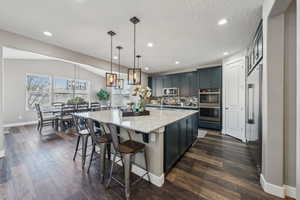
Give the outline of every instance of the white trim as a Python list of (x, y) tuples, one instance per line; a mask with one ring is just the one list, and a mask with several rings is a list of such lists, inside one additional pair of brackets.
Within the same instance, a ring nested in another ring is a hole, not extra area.
[[(165, 179), (164, 173), (160, 176), (155, 175), (149, 172), (150, 178), (150, 182), (155, 185), (159, 187), (162, 187), (164, 183)], [(138, 166), (134, 164), (132, 166), (132, 172), (137, 175), (140, 176), (144, 175), (146, 172), (145, 170)], [(122, 162), (120, 161), (118, 161), (117, 164), (121, 166), (122, 166)], [(145, 176), (142, 178), (148, 181), (148, 177), (146, 176)], [(112, 153), (111, 159), (113, 159), (113, 155)], [(117, 161), (118, 160), (121, 158), (117, 157)]]
[(285, 192), (286, 196), (291, 197), (295, 199), (296, 199), (296, 188), (288, 185), (284, 185)]
[(37, 124), (37, 121), (28, 121), (30, 122), (25, 122), (15, 123), (7, 124), (3, 125), (3, 128), (16, 127), (22, 126), (29, 125)]
[(3, 151), (0, 151), (0, 159), (5, 157), (5, 150), (1, 150)]
[(260, 182), (262, 187), (264, 191), (270, 194), (274, 195), (278, 197), (283, 198), (285, 197), (284, 187), (282, 186), (278, 186), (267, 182), (264, 177), (262, 173), (260, 176)]

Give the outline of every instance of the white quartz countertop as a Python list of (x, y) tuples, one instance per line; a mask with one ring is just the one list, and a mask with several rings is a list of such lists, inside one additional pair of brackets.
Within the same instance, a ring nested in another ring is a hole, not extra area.
[(94, 112), (79, 113), (75, 114), (86, 118), (90, 118), (97, 121), (105, 123), (109, 123), (128, 129), (140, 132), (147, 133), (153, 132), (158, 129), (166, 126), (172, 123), (185, 118), (186, 117), (194, 114), (198, 112), (194, 110), (170, 109), (148, 108), (146, 109), (150, 111), (150, 116), (125, 117), (122, 117), (121, 111), (117, 110), (106, 110)]

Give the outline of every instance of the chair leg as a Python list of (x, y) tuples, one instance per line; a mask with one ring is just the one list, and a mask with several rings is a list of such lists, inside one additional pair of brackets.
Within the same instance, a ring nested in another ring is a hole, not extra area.
[(83, 170), (85, 166), (86, 156), (87, 145), (88, 139), (88, 135), (83, 135), (82, 137), (81, 135), (82, 141), (82, 168)]
[(108, 160), (111, 160), (111, 144), (107, 144), (107, 152)]
[(106, 145), (105, 143), (101, 143), (100, 146), (100, 180), (102, 184), (104, 182), (105, 170), (105, 159), (106, 149)]
[(130, 198), (130, 176), (132, 165), (131, 161), (132, 155), (133, 154), (128, 153), (126, 154), (124, 154), (124, 163), (125, 167), (124, 165), (125, 173), (125, 192), (126, 200), (129, 200)]
[(144, 148), (144, 155), (145, 163), (145, 167), (147, 172), (148, 182), (151, 183), (150, 174), (149, 176), (149, 171), (148, 160), (146, 151)]
[(107, 183), (106, 188), (109, 188), (111, 182), (113, 170), (116, 159), (116, 152), (113, 157), (113, 162), (112, 160), (110, 171), (109, 178)]
[(80, 136), (77, 137), (77, 142), (75, 152), (73, 157), (73, 161), (75, 161), (78, 149), (80, 141)]
[(94, 153), (95, 153), (95, 146), (93, 143), (93, 147), (92, 152), (90, 158), (90, 160), (88, 168), (87, 173), (89, 173), (92, 162)]
[(40, 121), (38, 121), (37, 128), (38, 132), (40, 128)]
[(42, 135), (43, 124), (41, 123), (39, 131), (39, 134)]

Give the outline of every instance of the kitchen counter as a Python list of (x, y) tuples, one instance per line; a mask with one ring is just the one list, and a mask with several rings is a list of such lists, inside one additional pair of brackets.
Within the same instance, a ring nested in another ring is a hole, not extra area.
[[(197, 110), (200, 108), (197, 106), (189, 106), (173, 105), (163, 105), (162, 107), (164, 108), (179, 109), (184, 109), (193, 110)], [(160, 108), (161, 106), (162, 105), (156, 104), (149, 104), (145, 106), (148, 107)]]
[(150, 112), (149, 116), (125, 117), (123, 117), (120, 111), (116, 109), (114, 110), (106, 110), (94, 112), (78, 113), (77, 115), (82, 117), (94, 119), (94, 120), (106, 123), (110, 123), (126, 129), (132, 130), (144, 133), (149, 133), (154, 132), (159, 129), (193, 114), (197, 113), (197, 111), (191, 110), (184, 110), (170, 109), (162, 108), (164, 109), (156, 108), (147, 108)]
[[(150, 112), (150, 116), (126, 117), (122, 117), (120, 110), (105, 110), (101, 111), (75, 114), (76, 115), (106, 123), (111, 123), (120, 127), (120, 135), (121, 141), (127, 140), (130, 138), (133, 140), (144, 143), (146, 146), (146, 150), (150, 175), (151, 183), (161, 187), (164, 183), (165, 175), (196, 140), (198, 132), (198, 110), (188, 110), (164, 108), (163, 109), (157, 108), (147, 108)], [(133, 165), (132, 172), (140, 176), (144, 174), (145, 164), (143, 154), (137, 154), (135, 157), (135, 162), (138, 165)]]

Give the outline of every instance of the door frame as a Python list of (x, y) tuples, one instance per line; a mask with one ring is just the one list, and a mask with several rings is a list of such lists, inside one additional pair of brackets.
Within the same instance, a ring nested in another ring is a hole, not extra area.
[(225, 108), (226, 102), (225, 98), (226, 90), (227, 89), (225, 84), (226, 76), (226, 70), (228, 66), (235, 64), (240, 64), (242, 68), (241, 72), (242, 72), (241, 76), (245, 77), (243, 81), (244, 87), (240, 95), (243, 99), (242, 100), (241, 110), (243, 118), (244, 119), (240, 121), (244, 124), (241, 125), (242, 128), (241, 133), (242, 137), (241, 139), (245, 144), (246, 140), (246, 122), (245, 124), (246, 116), (246, 75), (245, 56), (246, 51), (243, 51), (233, 56), (223, 60), (222, 75), (223, 79), (222, 80), (222, 84), (223, 90), (222, 88), (223, 93), (222, 98), (222, 125), (222, 134), (225, 135), (226, 133), (226, 112)]

